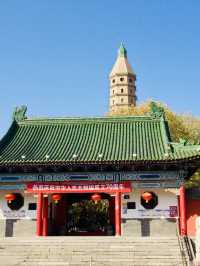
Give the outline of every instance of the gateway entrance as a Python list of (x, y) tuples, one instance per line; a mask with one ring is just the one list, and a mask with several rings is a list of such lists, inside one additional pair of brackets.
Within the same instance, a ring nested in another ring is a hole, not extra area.
[(121, 194), (131, 192), (131, 182), (76, 182), (35, 182), (27, 184), (27, 192), (37, 194), (38, 199), (37, 202), (37, 225), (36, 232), (38, 236), (59, 235), (121, 235)]
[[(48, 216), (49, 224), (48, 235), (61, 236), (65, 235), (84, 236), (114, 235), (115, 231), (115, 208), (113, 198), (109, 194), (101, 193), (96, 194), (86, 193), (75, 193), (73, 194), (60, 194), (57, 201), (52, 199), (54, 197), (49, 197), (50, 204), (48, 210), (49, 215)], [(94, 195), (94, 199), (92, 198)]]

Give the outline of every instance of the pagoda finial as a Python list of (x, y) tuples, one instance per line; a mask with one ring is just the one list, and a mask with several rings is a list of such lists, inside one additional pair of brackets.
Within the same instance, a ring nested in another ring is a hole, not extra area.
[(118, 52), (119, 54), (119, 56), (127, 57), (127, 51), (122, 42), (121, 44)]

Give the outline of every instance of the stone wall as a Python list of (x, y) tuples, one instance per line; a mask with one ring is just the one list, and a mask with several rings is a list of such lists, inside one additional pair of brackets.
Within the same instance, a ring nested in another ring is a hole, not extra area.
[(5, 237), (5, 232), (6, 224), (6, 220), (2, 219), (0, 219), (0, 235), (1, 239), (3, 237)]
[(170, 218), (172, 219), (123, 219), (122, 222), (122, 235), (125, 236), (134, 236), (138, 237), (143, 236), (175, 236), (176, 234), (176, 219)]
[(0, 222), (0, 237), (19, 237), (17, 236), (24, 237), (35, 236), (36, 234), (36, 220), (34, 219), (9, 219), (5, 220), (1, 219)]

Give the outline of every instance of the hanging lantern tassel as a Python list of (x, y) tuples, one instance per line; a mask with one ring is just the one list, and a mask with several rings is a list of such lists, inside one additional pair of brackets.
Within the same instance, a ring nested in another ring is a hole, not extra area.
[(152, 193), (148, 192), (144, 192), (142, 195), (142, 197), (145, 201), (147, 203), (153, 198)]
[(91, 198), (96, 204), (98, 201), (101, 201), (101, 195), (96, 193), (92, 195)]
[(5, 198), (8, 202), (9, 203), (10, 203), (14, 200), (15, 200), (16, 197), (15, 194), (11, 193), (8, 194), (7, 195), (6, 193)]
[(60, 194), (54, 194), (53, 193), (52, 198), (55, 204), (57, 204), (61, 199), (62, 198)]

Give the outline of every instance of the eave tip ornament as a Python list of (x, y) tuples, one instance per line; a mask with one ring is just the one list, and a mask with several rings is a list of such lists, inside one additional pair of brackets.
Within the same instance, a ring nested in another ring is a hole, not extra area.
[(13, 114), (13, 120), (17, 122), (20, 122), (26, 119), (27, 118), (26, 116), (27, 106), (23, 105), (22, 106), (16, 107), (15, 108)]

